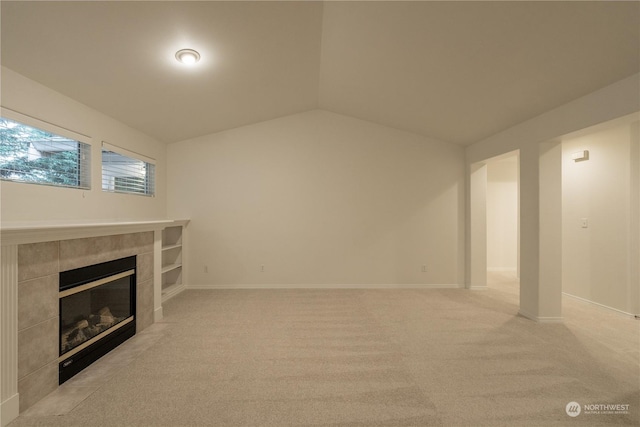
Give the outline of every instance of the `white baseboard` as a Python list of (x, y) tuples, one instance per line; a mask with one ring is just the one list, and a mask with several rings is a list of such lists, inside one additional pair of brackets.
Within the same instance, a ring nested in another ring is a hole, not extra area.
[(0, 403), (0, 426), (3, 427), (7, 426), (13, 420), (18, 417), (19, 413), (19, 393), (17, 393), (12, 396), (4, 401)]
[(472, 285), (467, 289), (472, 290), (487, 290), (488, 288), (488, 286), (486, 285)]
[(517, 270), (513, 268), (505, 267), (488, 267), (487, 270), (487, 272), (501, 272), (517, 274)]
[(584, 302), (593, 305), (605, 310), (610, 311), (623, 315), (627, 317), (635, 318), (636, 315), (615, 308), (599, 303), (580, 297), (563, 292), (562, 295)]
[(162, 293), (162, 303), (166, 302), (167, 301), (180, 293), (186, 289), (186, 286), (183, 284), (179, 285), (174, 285)]
[(462, 289), (465, 285), (453, 284), (210, 284), (208, 285), (190, 285), (185, 288), (189, 290), (204, 290), (209, 289), (213, 290), (220, 289)]
[(538, 317), (536, 321), (539, 323), (562, 323), (564, 322), (564, 318), (562, 317)]
[(154, 310), (154, 322), (158, 322), (162, 320), (163, 318), (163, 309), (164, 308), (160, 307)]
[(530, 320), (532, 320), (538, 323), (563, 323), (564, 321), (563, 317), (541, 317), (529, 314), (521, 309), (520, 309), (518, 313), (520, 315)]

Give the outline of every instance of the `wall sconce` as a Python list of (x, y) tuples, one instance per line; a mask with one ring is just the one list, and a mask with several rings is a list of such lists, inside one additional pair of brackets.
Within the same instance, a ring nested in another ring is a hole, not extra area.
[(589, 152), (588, 150), (585, 150), (573, 153), (572, 153), (571, 157), (574, 162), (577, 162), (589, 160)]

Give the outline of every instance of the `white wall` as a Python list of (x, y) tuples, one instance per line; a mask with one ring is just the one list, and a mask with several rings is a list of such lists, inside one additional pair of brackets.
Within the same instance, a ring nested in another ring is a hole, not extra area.
[(462, 147), (435, 141), (413, 134), (320, 110), (303, 113), (168, 145), (169, 216), (191, 218), (189, 229), (190, 285), (248, 285), (462, 284), (463, 280), (463, 244), (464, 156)]
[[(631, 227), (631, 203), (632, 191), (638, 192), (638, 187), (632, 181), (632, 165), (638, 161), (637, 156), (632, 157), (632, 124), (626, 124), (576, 137), (563, 140), (563, 233), (563, 292), (626, 312), (637, 312), (637, 303), (630, 296), (638, 285), (630, 277), (630, 262), (638, 262), (629, 258), (630, 240), (633, 235)], [(589, 150), (589, 160), (576, 162), (571, 159), (571, 153)], [(582, 226), (582, 219), (587, 219), (587, 229)]]
[[(165, 164), (166, 146), (147, 136), (111, 118), (2, 66), (1, 90), (2, 96), (0, 102), (3, 107), (57, 126), (91, 137), (92, 152), (91, 161), (92, 179), (91, 190), (84, 190), (0, 181), (1, 210), (0, 217), (4, 224), (22, 222), (84, 221), (93, 220), (129, 220), (158, 219), (166, 217), (166, 182)], [(156, 197), (106, 193), (101, 190), (101, 163), (100, 147), (102, 140), (156, 160)]]
[(636, 307), (631, 312), (640, 316), (640, 120), (635, 122), (630, 126), (631, 132), (631, 141), (630, 145), (631, 157), (631, 166), (630, 223), (630, 245), (629, 256), (630, 260), (629, 267), (629, 273), (631, 292), (629, 299)]
[[(564, 135), (639, 111), (640, 107), (640, 74), (636, 74), (497, 134), (470, 146), (466, 149), (467, 169), (467, 183), (471, 182), (471, 169), (493, 157), (520, 149), (520, 313), (541, 320), (555, 320), (561, 313), (556, 313), (557, 301), (547, 298), (541, 288), (540, 274), (544, 264), (552, 265), (554, 269), (561, 270), (561, 258), (552, 263), (541, 259), (550, 255), (541, 245), (542, 237), (549, 237), (544, 241), (561, 245), (561, 236), (548, 236), (548, 230), (540, 229), (541, 213), (540, 171), (544, 169), (541, 163), (541, 143), (559, 138)], [(466, 244), (466, 270), (471, 271), (472, 250), (476, 251), (478, 247), (470, 234)], [(466, 216), (468, 226), (472, 221), (471, 208), (469, 204)], [(562, 297), (559, 292), (553, 292), (553, 299)], [(470, 201), (473, 196), (469, 194), (466, 199)], [(562, 289), (559, 283), (558, 290)]]
[(513, 156), (508, 158), (489, 162), (487, 164), (487, 196), (486, 200), (487, 212), (486, 216), (487, 226), (487, 271), (506, 271), (515, 273), (517, 271), (518, 251), (518, 156)]

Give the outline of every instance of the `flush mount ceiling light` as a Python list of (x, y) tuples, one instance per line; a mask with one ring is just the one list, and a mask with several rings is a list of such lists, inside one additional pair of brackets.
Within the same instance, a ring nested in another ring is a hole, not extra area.
[(184, 64), (191, 65), (197, 63), (200, 59), (200, 55), (197, 51), (190, 49), (182, 49), (177, 51), (175, 55), (176, 59), (180, 62)]

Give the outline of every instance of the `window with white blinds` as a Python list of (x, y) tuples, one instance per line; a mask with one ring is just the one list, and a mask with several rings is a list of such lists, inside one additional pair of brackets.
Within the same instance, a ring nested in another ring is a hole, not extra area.
[(150, 196), (155, 196), (155, 160), (104, 142), (102, 144), (102, 190), (109, 192), (136, 194)]
[[(9, 181), (86, 189), (90, 189), (90, 145), (69, 137), (73, 133), (44, 122), (25, 116), (18, 121), (12, 117), (23, 117), (17, 113), (11, 114), (12, 118), (4, 117), (8, 112), (3, 109), (3, 117), (0, 117), (0, 179)], [(63, 136), (58, 133), (67, 134)]]

